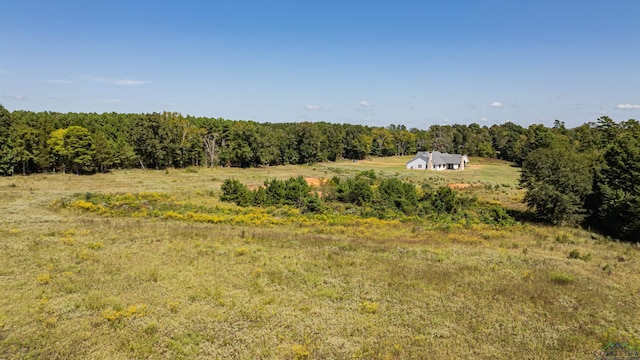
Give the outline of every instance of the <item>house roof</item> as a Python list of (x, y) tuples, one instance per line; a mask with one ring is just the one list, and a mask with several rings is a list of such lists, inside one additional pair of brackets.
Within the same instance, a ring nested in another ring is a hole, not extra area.
[[(468, 158), (464, 155), (456, 154), (442, 153), (438, 151), (434, 151), (430, 154), (432, 154), (432, 163), (435, 165), (460, 164), (464, 157), (465, 162), (468, 162)], [(429, 152), (417, 152), (416, 156), (409, 161), (410, 162), (415, 160), (419, 158), (427, 162), (429, 157)]]
[(428, 155), (424, 155), (428, 153), (424, 152), (418, 152), (418, 154), (413, 158), (409, 161), (407, 162), (411, 162), (414, 161), (418, 159), (420, 159), (426, 162), (428, 162)]

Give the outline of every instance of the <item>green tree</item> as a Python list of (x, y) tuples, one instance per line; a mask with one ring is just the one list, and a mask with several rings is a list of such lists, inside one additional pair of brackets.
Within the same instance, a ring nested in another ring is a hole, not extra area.
[(378, 187), (378, 193), (381, 200), (385, 207), (400, 211), (408, 215), (416, 214), (418, 207), (418, 196), (415, 188), (413, 184), (403, 182), (395, 178), (391, 178), (381, 181)]
[(551, 130), (540, 124), (533, 124), (520, 136), (516, 144), (516, 156), (514, 160), (518, 165), (522, 165), (525, 160), (531, 152), (537, 149), (549, 147), (554, 139), (554, 135), (549, 131)]
[(287, 203), (302, 207), (303, 199), (309, 196), (311, 189), (309, 185), (306, 181), (302, 175), (297, 177), (293, 177), (285, 180), (285, 196)]
[(131, 133), (131, 140), (135, 152), (138, 157), (139, 164), (142, 168), (151, 167), (158, 169), (174, 165), (174, 160), (178, 160), (179, 136), (179, 132), (176, 128), (171, 126), (171, 116), (166, 113), (164, 114), (154, 113), (152, 114), (139, 115), (133, 123)]
[(0, 176), (13, 175), (13, 157), (11, 133), (11, 114), (0, 104)]
[(387, 129), (379, 127), (371, 129), (371, 135), (373, 139), (373, 145), (371, 151), (374, 155), (379, 156), (386, 156), (394, 153), (394, 149), (392, 141), (393, 134)]
[(135, 151), (133, 146), (129, 144), (128, 140), (124, 138), (118, 138), (115, 140), (114, 151), (114, 164), (112, 165), (122, 168), (128, 168), (137, 166), (138, 156)]
[(47, 143), (49, 148), (49, 151), (52, 156), (52, 163), (55, 168), (59, 168), (62, 173), (66, 173), (66, 169), (68, 162), (69, 155), (65, 146), (64, 141), (64, 137), (66, 133), (67, 129), (58, 129), (50, 133)]
[(271, 131), (264, 125), (259, 125), (256, 130), (256, 137), (252, 144), (252, 148), (255, 156), (255, 165), (277, 165), (277, 162), (280, 157), (280, 152), (279, 150), (277, 132)]
[(64, 146), (69, 160), (74, 172), (77, 174), (84, 173), (91, 173), (94, 171), (93, 160), (93, 156), (95, 153), (95, 149), (92, 136), (86, 128), (79, 126), (69, 126), (64, 134)]
[(520, 137), (526, 130), (519, 125), (510, 122), (500, 125), (495, 125), (490, 128), (490, 132), (492, 139), (492, 147), (497, 153), (498, 158), (509, 161), (516, 161), (519, 157), (518, 145)]
[(426, 190), (421, 200), (425, 212), (435, 211), (436, 213), (443, 214), (455, 214), (457, 211), (460, 204), (455, 192), (450, 187), (442, 186), (434, 191), (429, 186)]
[(575, 224), (581, 221), (585, 215), (586, 211), (584, 204), (587, 197), (592, 192), (592, 161), (585, 155), (577, 152), (566, 140), (557, 139), (548, 146), (531, 151), (523, 163), (520, 184), (526, 191), (524, 201), (530, 209), (533, 209), (539, 218), (553, 224)]
[(25, 175), (35, 169), (35, 165), (34, 161), (38, 158), (38, 152), (39, 148), (38, 143), (38, 132), (33, 128), (26, 126), (20, 126), (14, 131), (15, 135), (13, 141), (14, 146), (13, 149), (13, 161), (22, 168), (22, 174)]
[(640, 241), (638, 234), (640, 234), (640, 132), (630, 131), (616, 138), (604, 154), (601, 168), (596, 175), (595, 189), (594, 194), (596, 198), (595, 218), (601, 228), (607, 233), (621, 239), (633, 241)]
[(252, 203), (252, 199), (251, 192), (246, 186), (236, 179), (226, 179), (221, 186), (222, 194), (219, 200), (224, 201), (233, 202), (240, 206), (247, 206)]
[(429, 145), (431, 150), (435, 151), (446, 152), (454, 152), (453, 143), (453, 130), (451, 126), (432, 125), (429, 129), (428, 134), (426, 138), (430, 143)]
[(304, 122), (296, 125), (295, 129), (296, 137), (296, 144), (295, 148), (298, 154), (300, 164), (314, 163), (326, 160), (326, 154), (323, 153), (323, 145), (325, 139), (319, 128), (316, 124), (308, 122)]
[(344, 150), (345, 158), (359, 160), (370, 154), (373, 140), (367, 127), (360, 125), (345, 125)]
[(253, 145), (257, 140), (258, 136), (256, 123), (247, 121), (240, 121), (234, 123), (229, 130), (229, 148), (231, 156), (230, 161), (232, 165), (243, 167), (249, 167), (257, 165), (257, 160)]
[(359, 177), (361, 178), (350, 178), (344, 181), (339, 182), (336, 188), (336, 197), (340, 202), (351, 203), (361, 206), (370, 202), (374, 196), (369, 180)]
[(329, 160), (330, 161), (335, 161), (343, 157), (344, 149), (344, 142), (345, 130), (343, 126), (335, 124), (323, 123), (317, 123), (318, 126), (322, 135), (322, 149), (323, 161)]
[(285, 203), (286, 193), (285, 185), (283, 181), (276, 179), (272, 179), (264, 182), (265, 190), (265, 201), (264, 201), (266, 205), (276, 205)]
[(96, 166), (100, 172), (104, 172), (108, 170), (113, 164), (117, 162), (115, 151), (114, 151), (112, 143), (103, 132), (99, 132), (94, 135), (93, 139), (95, 151), (93, 157)]

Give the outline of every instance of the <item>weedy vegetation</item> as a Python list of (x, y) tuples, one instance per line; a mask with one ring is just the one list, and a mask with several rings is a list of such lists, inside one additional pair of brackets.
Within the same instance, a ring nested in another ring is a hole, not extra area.
[[(616, 242), (577, 227), (545, 226), (521, 220), (523, 191), (518, 188), (518, 169), (501, 162), (472, 160), (473, 166), (463, 172), (428, 173), (402, 170), (408, 156), (369, 161), (259, 168), (189, 168), (185, 170), (125, 170), (89, 176), (54, 174), (0, 178), (0, 358), (84, 359), (89, 358), (313, 359), (538, 358), (583, 359), (616, 341), (636, 350), (640, 345), (640, 251), (635, 244)], [(439, 215), (434, 197), (440, 187), (452, 184), (470, 184), (450, 192), (458, 199), (468, 199), (454, 216)], [(260, 195), (260, 202), (220, 201), (226, 179), (238, 179), (230, 186), (254, 194), (284, 191), (282, 199)], [(312, 194), (313, 200), (299, 202), (286, 196), (287, 188)], [(414, 188), (417, 202), (404, 202), (392, 194)], [(389, 203), (397, 205), (393, 211), (382, 211)], [(504, 221), (486, 221), (488, 213)], [(301, 183), (298, 177), (317, 180)]]

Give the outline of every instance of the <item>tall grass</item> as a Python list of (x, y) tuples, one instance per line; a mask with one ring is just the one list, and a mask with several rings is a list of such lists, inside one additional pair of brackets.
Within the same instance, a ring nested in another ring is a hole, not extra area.
[[(0, 179), (0, 328), (0, 358), (110, 358), (271, 358), (282, 359), (367, 358), (587, 358), (611, 341), (639, 346), (640, 254), (637, 247), (608, 241), (586, 231), (524, 224), (506, 229), (487, 225), (447, 226), (416, 221), (324, 223), (320, 222), (306, 226), (296, 223), (255, 224), (228, 222), (215, 223), (191, 221), (172, 217), (134, 216), (143, 209), (119, 213), (89, 212), (53, 203), (79, 193), (88, 204), (100, 194), (146, 194), (147, 198), (120, 205), (142, 204), (153, 197), (189, 206), (225, 209), (228, 218), (243, 216), (242, 209), (217, 201), (221, 179), (233, 176), (259, 185), (266, 178), (287, 178), (293, 175), (328, 178), (362, 170), (363, 162), (263, 169), (200, 169), (196, 172), (125, 171), (86, 177), (55, 174)], [(573, 250), (592, 256), (588, 262), (567, 257)], [(399, 163), (370, 167), (387, 175)], [(519, 190), (509, 187), (509, 196), (515, 196)], [(412, 173), (406, 177), (434, 176)], [(338, 174), (327, 167), (345, 170)]]

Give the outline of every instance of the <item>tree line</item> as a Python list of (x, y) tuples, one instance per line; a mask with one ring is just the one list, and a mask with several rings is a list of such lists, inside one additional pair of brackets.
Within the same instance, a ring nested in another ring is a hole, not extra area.
[(524, 200), (540, 220), (553, 224), (580, 224), (586, 227), (595, 229), (619, 239), (635, 242), (640, 242), (640, 123), (633, 119), (619, 123), (605, 116), (594, 122), (569, 131), (558, 125), (556, 131), (541, 132), (539, 139), (540, 144), (523, 159), (520, 184), (526, 191)]
[[(343, 159), (363, 159), (369, 156), (392, 156), (413, 154), (417, 151), (437, 151), (503, 159), (522, 167), (521, 185), (526, 191), (525, 202), (540, 220), (553, 224), (582, 224), (626, 240), (639, 241), (640, 221), (640, 123), (633, 119), (618, 123), (605, 116), (572, 129), (557, 119), (552, 127), (536, 124), (525, 127), (509, 122), (488, 127), (476, 124), (464, 125), (434, 125), (426, 129), (410, 128), (394, 124), (384, 127), (318, 122), (282, 123), (259, 123), (252, 121), (186, 116), (171, 112), (145, 114), (93, 113), (68, 113), (17, 111), (9, 112), (0, 104), (0, 175), (27, 174), (52, 171), (86, 174), (117, 168), (149, 168), (160, 169), (169, 167), (208, 166), (254, 167), (291, 164), (305, 164)], [(351, 192), (343, 194), (338, 186), (336, 197), (353, 196)], [(363, 189), (362, 184), (348, 184)]]
[(391, 125), (384, 127), (318, 122), (272, 123), (187, 116), (171, 112), (145, 114), (93, 113), (68, 113), (17, 111), (10, 112), (0, 105), (0, 175), (25, 174), (44, 172), (70, 172), (86, 174), (117, 168), (149, 168), (160, 169), (168, 167), (210, 166), (254, 167), (289, 164), (304, 164), (342, 159), (363, 159), (369, 156), (392, 156), (413, 154), (417, 151), (438, 151), (484, 157), (495, 157), (522, 164), (528, 153), (546, 143), (549, 132), (562, 133), (588, 147), (599, 141), (590, 124), (569, 131), (563, 127), (549, 129), (539, 124), (526, 128), (510, 122), (489, 127), (476, 124), (464, 125), (433, 125), (427, 129), (407, 128), (403, 125)]

